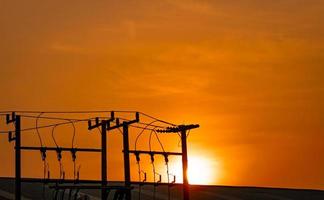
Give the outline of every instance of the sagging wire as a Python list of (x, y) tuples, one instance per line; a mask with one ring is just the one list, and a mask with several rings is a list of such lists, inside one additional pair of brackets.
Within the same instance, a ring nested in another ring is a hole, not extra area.
[(138, 112), (141, 114), (152, 119), (159, 121), (159, 122), (167, 124), (172, 126), (176, 126), (178, 125), (162, 120), (149, 115), (142, 112)]
[[(75, 114), (79, 113), (83, 114), (92, 113), (106, 113), (111, 112), (113, 111), (104, 111), (100, 110), (102, 111), (0, 111), (0, 113), (6, 113), (13, 112), (20, 113), (25, 114), (23, 113), (32, 114), (38, 114), (38, 116), (20, 115), (22, 116), (32, 118), (36, 118), (37, 123), (36, 127), (32, 127), (23, 129), (20, 130), (23, 131), (28, 131), (36, 129), (39, 135), (39, 133), (38, 129), (43, 128), (50, 128), (56, 125), (65, 124), (71, 123), (69, 122), (60, 123), (42, 126), (38, 126), (38, 120), (37, 118), (49, 119), (66, 120), (72, 120), (75, 122), (81, 122), (90, 120), (88, 119), (73, 119), (49, 117), (40, 117), (44, 114)], [(142, 115), (155, 120), (159, 122), (173, 126), (177, 126), (177, 125), (151, 116), (142, 112), (137, 112)], [(125, 113), (136, 113), (136, 111), (115, 111), (113, 112)], [(144, 127), (142, 127), (131, 125), (132, 127), (141, 129)], [(7, 131), (0, 131), (0, 133), (7, 133)]]
[[(153, 173), (153, 183), (154, 181), (153, 188), (153, 200), (155, 200), (156, 196), (156, 186), (157, 186), (160, 181), (161, 183), (162, 179), (161, 181), (162, 177), (160, 173), (159, 175), (156, 171), (154, 160), (154, 155), (152, 152), (150, 155), (151, 162)], [(152, 149), (151, 141), (152, 137), (152, 134), (154, 130), (154, 129), (150, 132), (149, 139), (149, 150), (151, 153)], [(156, 182), (156, 177), (157, 173), (159, 176), (159, 181)]]
[[(138, 196), (139, 200), (141, 199), (141, 194), (142, 182), (141, 184), (142, 180), (141, 176), (142, 172), (144, 174), (144, 178), (143, 182), (147, 181), (146, 180), (146, 174), (145, 172), (141, 170), (140, 161), (140, 157), (139, 153), (135, 153), (136, 161), (138, 168), (139, 185), (138, 188), (139, 186), (139, 195), (138, 193), (139, 197)], [(139, 138), (148, 127), (149, 126), (158, 121), (155, 120), (148, 124), (146, 124), (145, 128), (144, 126), (141, 132), (137, 135), (135, 142), (135, 152), (137, 149), (137, 143)], [(121, 133), (122, 134), (123, 134), (119, 128), (118, 129)]]
[[(55, 126), (70, 124), (70, 122), (62, 122), (58, 123), (52, 124), (42, 126), (38, 126), (37, 128), (40, 129), (51, 128)], [(85, 119), (72, 119), (60, 118), (56, 118), (55, 119), (62, 120), (73, 120), (74, 123), (84, 122), (88, 122), (91, 118)], [(36, 130), (36, 128), (37, 127), (29, 127), (27, 128), (21, 129), (21, 132), (28, 131)], [(133, 125), (128, 125), (131, 127), (139, 129), (143, 129), (145, 127)], [(0, 131), (0, 133), (8, 133), (8, 131)], [(47, 118), (42, 117), (40, 118), (49, 119), (53, 119), (55, 118)], [(154, 130), (151, 128), (145, 128), (148, 130)], [(144, 125), (145, 125), (145, 123), (141, 123)], [(29, 116), (24, 116), (27, 117), (31, 117)], [(159, 127), (161, 126), (156, 126)], [(163, 128), (165, 128), (164, 126)]]
[(145, 116), (154, 120), (156, 120), (162, 123), (167, 124), (173, 126), (177, 126), (177, 125), (158, 118), (154, 117), (143, 112), (133, 111), (108, 111), (101, 110), (97, 111), (0, 111), (0, 113), (7, 113), (12, 112), (21, 113), (38, 114), (40, 113), (45, 114), (82, 114), (99, 113), (107, 113), (111, 112), (120, 113), (135, 113), (137, 112), (144, 116)]
[(59, 170), (60, 174), (59, 178), (62, 180), (66, 179), (65, 178), (65, 174), (64, 167), (62, 161), (62, 151), (58, 145), (55, 138), (54, 134), (55, 128), (59, 125), (55, 125), (52, 129), (52, 138), (57, 148), (56, 151), (57, 155), (57, 159), (59, 163)]
[(157, 139), (158, 143), (159, 143), (162, 150), (165, 154), (164, 155), (165, 163), (167, 170), (167, 175), (168, 191), (168, 200), (172, 199), (171, 198), (170, 184), (170, 180), (169, 165), (169, 161), (168, 156), (165, 152), (165, 150), (163, 144), (160, 139), (156, 131), (155, 130), (151, 131), (149, 139), (150, 152), (151, 150), (151, 143), (153, 131)]
[[(73, 177), (75, 182), (77, 182), (79, 179), (81, 165), (80, 164), (77, 170), (76, 168), (76, 160), (77, 156), (76, 155), (76, 151), (74, 148), (74, 144), (76, 132), (76, 128), (74, 123), (72, 120), (68, 120), (72, 126), (73, 128), (73, 132), (71, 146), (71, 153), (73, 164)], [(54, 135), (55, 128), (60, 125), (55, 125), (52, 130), (52, 138), (57, 148), (57, 158), (59, 162), (60, 166), (60, 179), (65, 179), (65, 174), (64, 167), (62, 161), (62, 153), (60, 148), (58, 145)]]
[(52, 129), (52, 134), (51, 135), (54, 142), (57, 148), (59, 148), (59, 147), (57, 143), (55, 138), (54, 133), (56, 127), (60, 125), (55, 125)]
[[(51, 125), (38, 126), (38, 129), (53, 128), (54, 126), (58, 126), (63, 125), (70, 124), (70, 122), (60, 122), (62, 123), (49, 124)], [(36, 127), (28, 127), (30, 128), (21, 129), (21, 132), (26, 131), (36, 130)], [(74, 123), (81, 122), (86, 122), (89, 120), (87, 119), (81, 119), (79, 120), (74, 120)], [(5, 132), (3, 133), (5, 133), (9, 132), (7, 131)]]
[(156, 120), (154, 121), (153, 121), (146, 125), (142, 130), (137, 136), (135, 140), (135, 146), (134, 144), (135, 148), (135, 152), (137, 149), (137, 143), (140, 137), (143, 133), (146, 129), (147, 131), (148, 126), (149, 126), (159, 121)]
[[(141, 122), (137, 122), (137, 124), (143, 125), (147, 125), (146, 127), (150, 126), (153, 127), (162, 129), (166, 129), (167, 128), (166, 126), (156, 125), (151, 125), (154, 123), (159, 122), (161, 122), (157, 120), (153, 120), (153, 122), (149, 123)], [(131, 121), (130, 119), (118, 117), (118, 119), (120, 119), (126, 121)]]
[(80, 175), (80, 170), (81, 166), (80, 164), (77, 170), (76, 167), (76, 158), (77, 160), (76, 151), (74, 148), (74, 142), (76, 134), (76, 128), (74, 122), (72, 120), (68, 120), (70, 121), (73, 128), (73, 132), (71, 148), (72, 149), (71, 152), (72, 159), (73, 165), (73, 178), (76, 184), (76, 182), (78, 182)]
[(73, 128), (73, 132), (72, 141), (72, 146), (71, 144), (73, 150), (74, 146), (74, 142), (76, 133), (76, 128), (74, 122), (72, 120), (68, 120), (70, 121)]
[(43, 116), (43, 112), (41, 113), (37, 116), (37, 117), (35, 121), (36, 130), (40, 143), (41, 147), (43, 147), (43, 144), (40, 134), (38, 127), (38, 121), (41, 116), (42, 114)]

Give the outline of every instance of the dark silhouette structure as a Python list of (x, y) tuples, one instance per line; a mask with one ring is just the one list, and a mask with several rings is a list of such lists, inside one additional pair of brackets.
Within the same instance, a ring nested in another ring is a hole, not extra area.
[[(21, 200), (21, 182), (32, 182), (43, 181), (44, 184), (55, 184), (48, 187), (54, 190), (53, 199), (63, 199), (66, 191), (68, 191), (68, 199), (77, 199), (78, 192), (83, 189), (94, 189), (101, 190), (101, 199), (107, 200), (111, 191), (114, 191), (113, 199), (121, 199), (132, 200), (132, 185), (138, 184), (140, 189), (144, 185), (154, 185), (154, 188), (160, 184), (166, 184), (170, 187), (175, 184), (175, 176), (172, 182), (169, 181), (169, 171), (167, 171), (168, 183), (161, 183), (161, 176), (159, 173), (159, 180), (155, 181), (156, 170), (153, 168), (154, 178), (154, 182), (146, 182), (146, 173), (144, 173), (144, 181), (134, 182), (131, 181), (130, 162), (130, 155), (133, 154), (139, 166), (140, 156), (145, 154), (150, 156), (152, 164), (154, 168), (154, 157), (159, 155), (164, 157), (165, 162), (168, 168), (169, 156), (182, 156), (183, 182), (183, 200), (189, 200), (189, 186), (187, 174), (188, 165), (187, 144), (187, 132), (192, 129), (200, 127), (197, 125), (177, 125), (157, 119), (143, 113), (137, 112), (133, 112), (136, 116), (131, 120), (115, 116), (115, 112), (127, 112), (125, 111), (110, 111), (110, 117), (99, 117), (84, 119), (77, 119), (53, 117), (41, 117), (46, 112), (22, 111), (14, 112), (2, 112), (1, 115), (6, 116), (6, 124), (14, 124), (14, 136), (12, 131), (0, 131), (3, 133), (8, 133), (8, 138), (9, 142), (15, 141), (15, 200)], [(135, 150), (130, 150), (129, 145), (129, 128), (130, 126), (146, 130), (150, 130), (156, 134), (170, 134), (174, 133), (180, 135), (181, 141), (181, 148), (182, 152), (166, 152), (163, 147), (163, 151), (151, 151), (137, 150), (135, 145)], [(65, 179), (65, 173), (61, 168), (61, 164), (62, 152), (70, 152), (74, 163), (75, 161), (77, 152), (86, 152), (101, 153), (101, 180), (95, 181), (83, 180), (79, 180), (79, 170), (76, 174), (74, 170), (74, 180)], [(101, 139), (101, 148), (76, 148), (73, 146), (74, 134), (71, 148), (58, 146), (54, 137), (54, 128), (61, 125), (72, 124), (75, 130), (74, 123), (80, 122), (87, 122), (89, 131), (96, 129), (100, 129)], [(107, 132), (116, 129), (121, 130), (118, 128), (122, 128), (123, 142), (124, 178), (124, 185), (112, 186), (108, 185), (107, 174)], [(21, 178), (21, 151), (40, 151), (44, 165), (44, 180), (29, 178)], [(60, 162), (60, 179), (51, 179), (49, 171), (46, 173), (46, 153), (51, 151), (56, 152), (58, 161)], [(41, 144), (41, 146), (21, 146), (21, 132), (27, 130), (37, 130)], [(40, 128), (49, 128), (52, 127), (52, 137), (57, 147), (51, 147), (43, 146), (38, 130)], [(36, 118), (36, 128), (21, 129), (21, 119), (25, 117), (28, 118)], [(66, 122), (52, 124), (42, 127), (38, 127), (37, 122), (38, 118), (62, 120)], [(155, 120), (151, 123), (140, 122), (140, 114), (151, 117)], [(169, 125), (169, 127), (152, 125), (157, 121)], [(77, 113), (82, 111), (73, 111), (71, 112), (50, 112), (53, 113)], [(28, 115), (24, 113), (38, 114), (38, 116)], [(141, 177), (141, 170), (138, 175)], [(170, 200), (170, 190), (168, 196)], [(139, 200), (141, 197), (139, 192), (139, 194)], [(108, 112), (106, 111), (98, 111), (101, 112)], [(88, 113), (86, 111), (81, 113)]]

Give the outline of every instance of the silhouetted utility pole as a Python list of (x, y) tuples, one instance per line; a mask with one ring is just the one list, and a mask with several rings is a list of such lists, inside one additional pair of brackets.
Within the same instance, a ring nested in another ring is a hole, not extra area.
[[(128, 150), (129, 152), (129, 140), (128, 125), (125, 121), (123, 124), (123, 145), (124, 163), (124, 173), (125, 185), (126, 187), (130, 187), (131, 186), (130, 169), (130, 160)], [(126, 193), (126, 200), (131, 200), (131, 195), (130, 191)]]
[(197, 128), (200, 126), (197, 124), (193, 124), (189, 125), (180, 125), (176, 127), (169, 127), (165, 130), (157, 130), (157, 132), (164, 133), (179, 133), (179, 131), (181, 135), (182, 153), (182, 162), (183, 180), (183, 199), (185, 200), (189, 200), (189, 185), (187, 172), (188, 170), (188, 163), (187, 144), (187, 131), (191, 130), (192, 129)]
[(108, 186), (107, 185), (107, 129), (106, 131), (107, 126), (106, 121), (102, 121), (101, 128), (101, 147), (102, 151), (101, 156), (101, 172), (102, 184), (102, 188), (101, 192), (102, 198), (104, 200), (106, 200), (108, 196), (107, 195), (107, 191), (104, 187)]
[(21, 198), (21, 152), (20, 148), (21, 144), (21, 131), (20, 133), (21, 125), (21, 119), (19, 115), (17, 115), (15, 119), (15, 157), (16, 167), (15, 172), (16, 180), (15, 185), (16, 189), (15, 192), (15, 196), (16, 200), (20, 200)]
[(188, 167), (188, 163), (187, 146), (187, 141), (186, 132), (188, 132), (184, 129), (182, 130), (181, 131), (181, 136), (182, 154), (182, 159), (183, 183), (183, 196), (185, 200), (189, 200), (189, 186), (187, 173)]
[(19, 115), (15, 115), (15, 113), (13, 112), (10, 120), (10, 116), (8, 113), (6, 116), (6, 122), (7, 124), (12, 123), (14, 123), (15, 127), (15, 137), (14, 135), (13, 137), (11, 132), (9, 132), (8, 137), (9, 142), (13, 141), (14, 139), (15, 143), (15, 198), (16, 200), (20, 200), (21, 198), (21, 147), (21, 119)]
[[(120, 125), (118, 117), (116, 120), (116, 125), (114, 126), (110, 126), (110, 122), (107, 123), (107, 130), (111, 130), (122, 127), (123, 129), (123, 145), (124, 165), (124, 175), (125, 187), (129, 188), (130, 186), (131, 188), (131, 182), (130, 167), (129, 148), (129, 125), (139, 122), (139, 112), (136, 112), (135, 120), (125, 121), (121, 123)], [(131, 192), (130, 190), (126, 190), (126, 200), (131, 200)]]
[[(56, 190), (55, 199), (60, 198), (64, 199), (64, 191), (70, 188), (70, 195), (72, 190), (76, 190), (75, 199), (80, 189), (101, 189), (101, 200), (108, 200), (109, 191), (115, 190), (114, 199), (121, 199), (132, 200), (131, 192), (132, 188), (131, 184), (137, 184), (141, 185), (150, 184), (154, 186), (160, 185), (167, 185), (168, 189), (176, 183), (176, 176), (170, 184), (169, 179), (169, 172), (167, 171), (168, 179), (168, 183), (161, 183), (162, 176), (159, 173), (159, 181), (151, 183), (146, 182), (146, 173), (144, 173), (145, 178), (136, 183), (131, 181), (130, 164), (130, 154), (134, 154), (139, 166), (140, 154), (145, 154), (150, 156), (154, 168), (154, 155), (163, 156), (168, 168), (169, 156), (182, 156), (183, 186), (183, 200), (189, 200), (189, 185), (187, 172), (188, 168), (187, 137), (187, 132), (192, 129), (200, 127), (197, 125), (175, 125), (160, 120), (160, 122), (168, 123), (172, 127), (157, 126), (153, 129), (148, 129), (158, 133), (180, 133), (182, 147), (180, 152), (166, 152), (162, 146), (163, 151), (151, 151), (129, 150), (129, 127), (132, 126), (145, 130), (150, 125), (139, 121), (139, 112), (132, 112), (136, 114), (135, 119), (129, 120), (115, 117), (114, 111), (111, 111), (111, 118), (91, 118), (84, 120), (80, 120), (61, 118), (56, 118), (44, 117), (45, 119), (68, 120), (69, 122), (62, 124), (67, 124), (72, 123), (73, 127), (75, 122), (88, 121), (88, 131), (96, 128), (100, 129), (101, 137), (101, 148), (74, 148), (72, 140), (72, 148), (58, 146), (54, 147), (43, 146), (41, 141), (41, 146), (21, 146), (21, 131), (31, 129), (21, 129), (21, 117), (29, 117), (40, 118), (40, 116), (34, 116), (16, 115), (15, 111), (10, 114), (5, 114), (7, 124), (13, 123), (15, 128), (15, 135), (10, 130), (8, 133), (9, 142), (15, 141), (15, 200), (21, 200), (21, 182), (43, 181), (43, 183), (57, 183), (52, 188)], [(37, 180), (21, 178), (21, 150), (38, 151), (41, 153), (44, 164), (44, 175), (46, 172), (46, 151), (56, 152), (59, 161), (61, 162), (62, 152), (71, 152), (73, 162), (75, 162), (77, 152), (96, 152), (101, 153), (101, 180), (94, 181), (84, 180), (79, 180), (79, 171), (77, 177), (72, 180), (65, 180), (64, 175), (62, 179), (49, 179), (49, 172), (47, 178)], [(123, 142), (124, 176), (124, 186), (108, 186), (107, 173), (107, 134), (110, 130), (122, 128)], [(42, 128), (54, 128), (63, 123), (58, 123), (45, 126)], [(144, 124), (147, 127), (137, 127), (134, 123)], [(60, 191), (63, 191), (61, 198), (57, 196)], [(98, 185), (84, 185), (87, 183), (95, 183)], [(38, 130), (37, 121), (34, 130)], [(153, 168), (154, 176), (157, 174)], [(156, 121), (159, 119), (151, 117)], [(65, 183), (72, 183), (74, 184), (68, 185)], [(84, 183), (78, 186), (77, 183)], [(169, 197), (170, 199), (170, 191), (168, 191)]]
[(99, 118), (96, 118), (96, 123), (95, 125), (91, 125), (91, 121), (88, 122), (88, 130), (91, 130), (95, 128), (101, 127), (101, 187), (102, 185), (101, 192), (101, 196), (103, 200), (106, 200), (108, 197), (107, 188), (106, 190), (107, 182), (107, 126), (109, 122), (114, 120), (114, 114), (115, 113), (111, 112), (111, 118), (108, 120), (102, 120), (99, 124)]

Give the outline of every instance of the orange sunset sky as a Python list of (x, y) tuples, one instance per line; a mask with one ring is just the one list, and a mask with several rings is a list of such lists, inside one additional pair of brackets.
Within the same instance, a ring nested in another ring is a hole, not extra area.
[[(34, 0), (28, 1), (0, 0), (0, 110), (138, 110), (178, 124), (187, 123), (199, 123), (202, 127), (191, 132), (189, 138), (189, 159), (201, 158), (211, 171), (207, 184), (238, 185), (324, 189), (324, 76), (324, 0), (183, 0), (73, 1), (54, 1)], [(7, 135), (0, 135), (0, 176), (14, 176), (13, 144), (7, 143)], [(42, 176), (39, 154), (23, 154), (23, 177)], [(111, 164), (115, 160), (117, 165), (109, 166), (109, 177), (114, 180), (122, 180), (119, 157), (121, 153), (115, 144), (110, 144), (117, 154), (110, 157)], [(96, 163), (99, 157), (84, 157), (81, 175), (85, 178), (99, 178), (95, 168), (87, 168), (90, 161)], [(97, 139), (83, 133), (78, 140), (83, 146), (99, 144)], [(31, 144), (37, 144), (30, 134), (24, 141)], [(3, 117), (0, 121), (0, 130), (6, 127)], [(111, 135), (110, 141), (120, 138)], [(55, 154), (51, 159), (55, 164)]]

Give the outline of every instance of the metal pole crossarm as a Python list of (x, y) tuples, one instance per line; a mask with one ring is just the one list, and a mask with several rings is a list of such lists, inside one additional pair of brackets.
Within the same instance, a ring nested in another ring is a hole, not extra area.
[(107, 123), (107, 130), (111, 130), (122, 127), (125, 125), (130, 125), (134, 123), (138, 123), (139, 121), (139, 112), (136, 112), (136, 115), (134, 120), (127, 121), (123, 121), (121, 124), (118, 118), (116, 120), (116, 125), (112, 126), (110, 126), (110, 122)]
[(98, 127), (102, 126), (103, 123), (107, 124), (108, 123), (115, 120), (115, 115), (113, 111), (111, 111), (111, 115), (110, 119), (103, 120), (100, 122), (99, 123), (99, 119), (97, 116), (95, 119), (95, 123), (93, 126), (91, 120), (88, 120), (88, 130), (91, 130)]
[(22, 150), (28, 150), (45, 151), (61, 151), (78, 152), (101, 152), (101, 149), (89, 148), (73, 148), (57, 147), (35, 147), (27, 146), (23, 146), (19, 148)]
[(139, 112), (136, 112), (135, 120), (128, 121), (124, 121), (123, 123), (124, 125), (128, 125), (139, 122)]
[[(166, 183), (161, 183), (162, 179), (162, 175), (152, 171), (159, 176), (156, 182), (146, 182), (146, 173), (142, 171), (138, 173), (144, 173), (144, 179), (141, 178), (139, 182), (131, 182), (130, 158), (130, 154), (134, 154), (139, 165), (140, 155), (141, 154), (150, 156), (152, 163), (154, 162), (154, 155), (162, 155), (168, 168), (169, 156), (181, 156), (182, 160), (183, 200), (189, 200), (189, 185), (187, 173), (188, 169), (188, 163), (187, 140), (188, 132), (192, 129), (198, 128), (199, 124), (177, 125), (169, 123), (139, 112), (135, 112), (135, 118), (126, 119), (121, 117), (116, 117), (114, 112), (119, 113), (123, 111), (104, 111), (106, 113), (110, 112), (110, 117), (100, 116), (95, 118), (91, 117), (84, 119), (72, 119), (52, 117), (45, 117), (29, 115), (20, 115), (20, 111), (14, 111), (1, 114), (6, 117), (6, 124), (12, 123), (15, 129), (6, 131), (1, 131), (1, 133), (8, 133), (8, 142), (15, 141), (15, 200), (21, 200), (21, 182), (32, 182), (55, 183), (49, 187), (56, 189), (55, 199), (60, 190), (73, 189), (77, 190), (76, 195), (80, 189), (97, 189), (101, 190), (101, 199), (106, 200), (108, 199), (109, 190), (116, 190), (122, 193), (122, 196), (117, 196), (127, 200), (131, 200), (133, 195), (131, 194), (132, 184), (149, 185), (166, 185), (170, 187), (177, 185), (175, 176), (173, 174), (173, 181)], [(72, 156), (72, 160), (75, 164), (77, 152), (97, 152), (101, 153), (101, 180), (79, 180), (79, 171), (77, 171), (77, 178), (73, 179), (65, 180), (63, 174), (63, 179), (50, 179), (50, 176), (41, 179), (21, 178), (21, 150), (40, 151), (44, 165), (44, 174), (49, 171), (46, 165), (46, 155), (47, 151), (53, 151), (57, 153), (57, 159), (61, 162), (62, 156), (62, 152), (70, 152)], [(51, 147), (47, 147), (42, 145), (38, 146), (21, 146), (21, 131), (32, 130), (36, 129), (41, 141), (41, 137), (37, 129), (40, 128), (54, 127), (64, 124), (72, 123), (75, 132), (75, 127), (73, 123), (81, 121), (88, 122), (88, 131), (97, 128), (101, 131), (101, 148), (74, 148), (72, 140), (72, 148), (60, 147), (57, 145)], [(160, 133), (178, 133), (181, 137), (181, 152), (150, 151), (134, 150), (129, 150), (129, 127), (140, 128), (144, 130), (151, 130)], [(124, 185), (116, 186), (108, 185), (107, 171), (107, 135), (108, 131), (119, 128), (122, 128), (124, 165)], [(37, 120), (36, 127), (24, 129), (21, 129), (21, 118), (25, 117), (49, 119), (60, 120), (67, 120), (68, 122), (53, 124), (41, 127), (37, 127)], [(160, 122), (165, 124), (169, 124), (169, 127), (153, 125), (153, 122), (148, 124), (140, 122), (140, 114), (155, 120), (154, 122)], [(136, 126), (136, 122), (145, 125), (146, 127)], [(78, 112), (61, 112), (63, 113), (80, 113)], [(48, 112), (46, 113), (61, 113), (59, 112)], [(167, 171), (169, 179), (171, 174)], [(64, 199), (64, 191), (61, 198)], [(131, 111), (124, 111), (125, 114)], [(41, 115), (46, 112), (39, 112)], [(152, 125), (155, 129), (150, 129)], [(76, 183), (84, 183), (79, 185)]]
[(191, 124), (189, 125), (180, 125), (176, 127), (168, 127), (165, 129), (161, 129), (155, 130), (159, 133), (177, 133), (183, 131), (194, 129), (199, 127), (199, 124)]
[(119, 118), (116, 118), (116, 122), (114, 123), (117, 125), (111, 126), (110, 127), (110, 122), (107, 123), (107, 129), (108, 131), (111, 130), (122, 127), (122, 123), (121, 125), (120, 122)]
[[(35, 178), (22, 178), (21, 180), (22, 182), (37, 183), (41, 183), (45, 181), (47, 183), (58, 183), (62, 181), (62, 179), (51, 179)], [(77, 179), (77, 183), (84, 184), (101, 184), (101, 180), (78, 180)], [(64, 179), (64, 183), (75, 183), (76, 181), (75, 179)]]
[[(44, 182), (44, 179), (40, 178), (23, 178), (22, 177), (21, 182), (32, 183), (40, 183)], [(101, 184), (101, 180), (84, 180), (80, 179), (82, 180), (78, 180), (78, 183), (83, 184)], [(153, 185), (157, 183), (153, 182), (144, 182), (132, 181), (131, 184), (135, 184), (137, 185), (140, 183), (142, 183), (146, 185)], [(46, 183), (58, 183), (63, 180), (59, 179), (45, 179)], [(75, 183), (75, 180), (73, 179), (65, 179), (64, 182), (64, 184), (73, 183), (71, 184)], [(182, 183), (168, 183), (170, 184), (175, 185), (182, 185)], [(160, 185), (169, 185), (167, 183), (161, 182)], [(121, 186), (124, 187), (126, 186)]]
[(16, 118), (16, 116), (15, 112), (12, 112), (11, 116), (11, 120), (10, 118), (10, 114), (6, 114), (6, 122), (7, 124), (15, 122)]
[(156, 155), (156, 154), (159, 155), (167, 156), (169, 155), (180, 156), (183, 154), (179, 152), (169, 152), (153, 151), (142, 151), (134, 150), (130, 150), (127, 152), (132, 153), (136, 155), (137, 153), (137, 155), (141, 154)]

